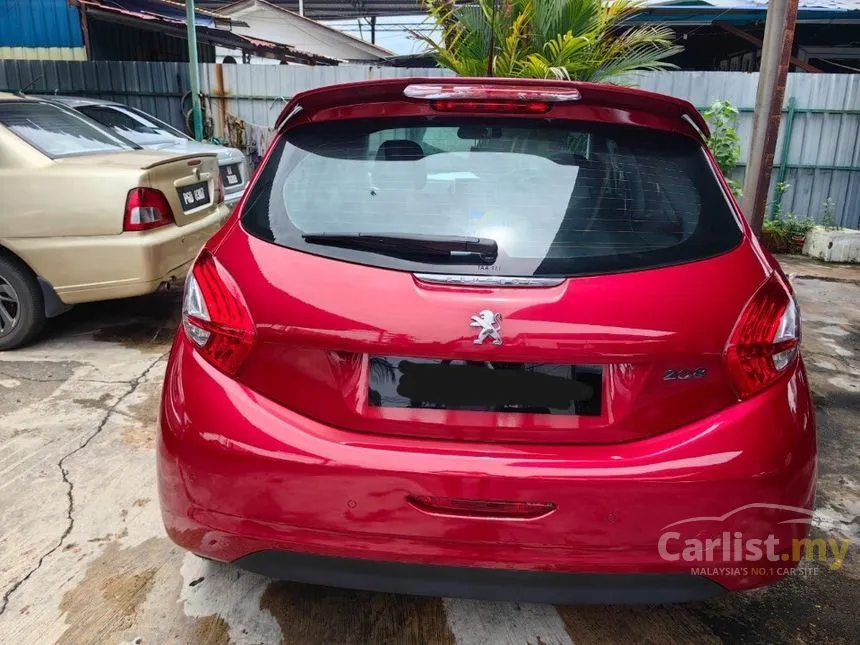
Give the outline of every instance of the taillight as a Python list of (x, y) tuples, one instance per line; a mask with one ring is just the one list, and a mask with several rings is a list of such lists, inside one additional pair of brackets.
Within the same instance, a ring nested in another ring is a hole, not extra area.
[(173, 223), (174, 219), (172, 210), (164, 194), (157, 189), (142, 187), (138, 187), (129, 191), (126, 202), (123, 227), (123, 231), (141, 231), (153, 229)]
[(799, 310), (795, 298), (779, 276), (774, 274), (758, 290), (745, 307), (732, 333), (724, 355), (725, 363), (740, 398), (747, 398), (764, 389), (785, 373), (797, 355), (801, 334)]
[(464, 113), (471, 112), (490, 112), (513, 113), (542, 114), (549, 111), (551, 106), (548, 102), (534, 101), (501, 101), (479, 100), (431, 100), (430, 107), (436, 111)]
[(411, 84), (404, 89), (404, 95), (409, 98), (429, 100), (431, 108), (437, 111), (454, 112), (492, 112), (542, 114), (549, 111), (553, 103), (562, 102), (577, 101), (581, 99), (581, 93), (575, 88), (539, 88), (522, 85), (507, 85), (499, 86), (448, 84)]
[(183, 326), (189, 339), (203, 357), (219, 370), (230, 375), (237, 374), (253, 345), (255, 334), (254, 325), (245, 301), (236, 283), (227, 271), (208, 251), (204, 250), (197, 259), (187, 278), (183, 306)]
[(425, 496), (408, 496), (407, 500), (415, 507), (426, 512), (443, 515), (475, 517), (517, 519), (532, 519), (545, 516), (555, 510), (556, 504), (549, 502), (539, 502), (505, 501)]

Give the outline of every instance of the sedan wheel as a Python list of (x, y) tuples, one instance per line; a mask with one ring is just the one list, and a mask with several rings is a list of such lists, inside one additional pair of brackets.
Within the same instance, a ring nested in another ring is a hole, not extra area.
[(43, 294), (38, 282), (30, 270), (15, 259), (0, 256), (0, 351), (17, 348), (33, 339), (43, 328), (46, 320)]
[(0, 276), (0, 335), (8, 335), (19, 321), (21, 305), (17, 293), (11, 284), (2, 276)]

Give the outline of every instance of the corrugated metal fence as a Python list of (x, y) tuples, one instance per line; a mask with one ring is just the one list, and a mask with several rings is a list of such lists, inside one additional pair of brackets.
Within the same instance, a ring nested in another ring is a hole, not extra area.
[[(788, 187), (782, 199), (784, 212), (821, 219), (825, 201), (832, 199), (833, 216), (845, 227), (860, 228), (860, 75), (812, 74), (795, 73), (789, 75), (771, 185), (771, 197), (781, 170)], [(701, 109), (720, 99), (727, 99), (740, 110), (737, 128), (742, 147), (742, 162), (735, 174), (736, 179), (742, 180), (745, 162), (748, 158), (758, 74), (738, 72), (650, 72), (631, 75), (625, 81), (640, 88), (685, 98)], [(788, 149), (784, 149), (788, 129)]]
[[(790, 74), (786, 97), (786, 109), (779, 138), (773, 184), (782, 174), (789, 187), (783, 198), (783, 210), (820, 220), (826, 199), (832, 200), (832, 214), (843, 226), (860, 228), (860, 75)], [(18, 89), (32, 83), (29, 92), (83, 95), (115, 100), (133, 105), (179, 127), (184, 127), (180, 101), (188, 86), (187, 64), (178, 63), (17, 61), (0, 61), (0, 90)], [(443, 76), (449, 73), (438, 69), (412, 69), (349, 65), (325, 67), (202, 64), (201, 82), (216, 135), (221, 137), (231, 115), (252, 126), (270, 127), (288, 99), (299, 91), (330, 84), (384, 77)], [(740, 109), (738, 128), (743, 147), (742, 160), (747, 158), (757, 80), (756, 73), (726, 72), (649, 72), (633, 74), (623, 80), (627, 84), (688, 99), (701, 109), (720, 99), (727, 99)], [(785, 131), (789, 131), (789, 147), (784, 155)], [(740, 180), (743, 175), (743, 162), (735, 175)]]
[(0, 60), (0, 91), (12, 91), (23, 90), (29, 94), (52, 94), (93, 97), (125, 103), (143, 110), (177, 127), (182, 127), (183, 122), (180, 110), (180, 100), (189, 87), (187, 63), (159, 62), (114, 62), (100, 61), (90, 62), (35, 60)]
[[(450, 75), (445, 69), (419, 69), (349, 65), (312, 67), (302, 66), (235, 65), (212, 65), (202, 66), (201, 90), (211, 97), (225, 96), (223, 110), (256, 125), (271, 126), (289, 99), (298, 92), (327, 85), (383, 78), (419, 76), (443, 76)], [(215, 112), (219, 102), (211, 98), (210, 103)], [(217, 113), (213, 117), (218, 131), (220, 117)]]

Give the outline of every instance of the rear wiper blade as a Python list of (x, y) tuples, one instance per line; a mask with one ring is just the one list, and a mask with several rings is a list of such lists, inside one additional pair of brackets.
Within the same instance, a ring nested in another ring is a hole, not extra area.
[(498, 245), (494, 239), (463, 236), (405, 235), (381, 233), (306, 233), (302, 237), (308, 243), (369, 251), (412, 259), (427, 259), (431, 261), (442, 259), (448, 259), (452, 261), (479, 261), (485, 264), (493, 264), (498, 256)]

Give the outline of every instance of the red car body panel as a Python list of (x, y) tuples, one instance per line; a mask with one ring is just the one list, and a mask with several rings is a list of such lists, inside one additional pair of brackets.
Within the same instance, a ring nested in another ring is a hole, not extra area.
[[(751, 398), (740, 401), (724, 364), (726, 343), (752, 294), (778, 269), (739, 216), (743, 241), (717, 257), (641, 271), (571, 278), (546, 288), (472, 287), (427, 284), (409, 272), (349, 263), (277, 246), (247, 234), (239, 219), (257, 180), (256, 174), (230, 221), (206, 246), (238, 285), (256, 328), (253, 347), (237, 375), (227, 376), (203, 359), (182, 329), (174, 342), (164, 386), (158, 444), (158, 477), (163, 518), (170, 538), (188, 550), (217, 560), (236, 561), (260, 552), (286, 552), (389, 563), (526, 571), (625, 574), (690, 573), (691, 563), (662, 557), (657, 546), (668, 527), (687, 518), (701, 518), (678, 527), (680, 543), (741, 530), (745, 538), (777, 537), (787, 560), (707, 577), (727, 589), (745, 589), (778, 580), (791, 564), (790, 541), (807, 536), (808, 524), (785, 522), (776, 506), (812, 509), (816, 468), (815, 418), (803, 364), (798, 356), (777, 380)], [(369, 355), (603, 365), (603, 407), (597, 416), (568, 416), (371, 407), (366, 399)], [(405, 99), (402, 91), (408, 83), (475, 84), (475, 79), (395, 79), (313, 90), (291, 100), (279, 120), (280, 132), (323, 120), (431, 115), (427, 102)], [(582, 102), (552, 106), (552, 117), (655, 128), (699, 139), (708, 127), (688, 102), (634, 90), (578, 83)], [(415, 503), (421, 495), (442, 499), (545, 504), (550, 511), (538, 517), (468, 517)], [(504, 314), (505, 345), (475, 344), (468, 317), (484, 306)], [(702, 379), (665, 381), (667, 370), (704, 370)], [(707, 567), (740, 564), (717, 553)], [(570, 87), (569, 83), (529, 82), (536, 87)], [(717, 171), (724, 193), (739, 213), (726, 183)], [(494, 78), (500, 86), (523, 83)]]
[[(553, 288), (478, 288), (423, 284), (409, 273), (354, 264), (345, 272), (339, 262), (275, 246), (246, 235), (235, 235), (219, 249), (219, 259), (240, 284), (257, 326), (257, 342), (239, 377), (243, 383), (290, 408), (339, 428), (447, 439), (573, 443), (616, 443), (662, 432), (731, 405), (737, 398), (721, 368), (724, 345), (750, 292), (744, 285), (762, 283), (768, 273), (748, 244), (711, 260), (651, 270), (571, 279)], [(375, 354), (435, 358), (609, 365), (602, 416), (520, 415), (516, 423), (486, 412), (376, 408), (367, 405), (367, 356)], [(475, 345), (469, 322), (477, 301), (504, 315), (506, 343)], [(666, 369), (708, 369), (707, 378), (665, 383)], [(691, 284), (708, 285), (690, 293)], [(675, 295), (683, 291), (687, 294), (681, 303)], [(380, 307), (383, 302), (397, 303), (395, 307)]]
[[(167, 374), (158, 447), (159, 480), (163, 515), (170, 538), (191, 551), (227, 562), (266, 549), (433, 564), (592, 572), (689, 572), (690, 562), (665, 562), (656, 548), (664, 527), (685, 518), (723, 515), (750, 503), (810, 508), (813, 502), (816, 453), (814, 423), (805, 372), (799, 363), (788, 378), (757, 397), (680, 429), (636, 442), (603, 446), (515, 445), (419, 440), (340, 431), (292, 412), (218, 372), (199, 357), (181, 334), (176, 340)], [(528, 520), (449, 517), (424, 513), (406, 502), (409, 495), (552, 502), (558, 509), (544, 518)], [(743, 530), (745, 536), (762, 538), (773, 532), (783, 545), (808, 533), (804, 524), (778, 524), (785, 518), (772, 510), (754, 510), (721, 521), (690, 525), (689, 537), (719, 536), (723, 531)], [(723, 583), (732, 590), (755, 586), (782, 576), (763, 574), (727, 578)], [(740, 566), (717, 558), (706, 566)]]

